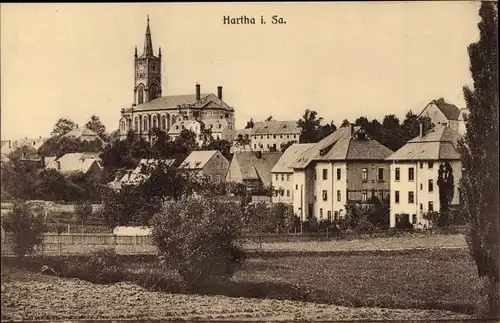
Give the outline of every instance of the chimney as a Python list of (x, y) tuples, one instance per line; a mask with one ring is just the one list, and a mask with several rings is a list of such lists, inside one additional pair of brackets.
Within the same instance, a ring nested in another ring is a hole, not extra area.
[(201, 96), (200, 89), (201, 88), (200, 84), (197, 83), (196, 86), (196, 101), (200, 101), (201, 100)]
[(354, 127), (355, 127), (354, 123), (350, 123), (350, 135), (353, 135), (354, 133)]
[(218, 86), (217, 88), (218, 92), (218, 99), (221, 100), (222, 100), (222, 86)]
[(423, 137), (423, 123), (420, 123), (419, 126), (419, 136), (422, 137)]

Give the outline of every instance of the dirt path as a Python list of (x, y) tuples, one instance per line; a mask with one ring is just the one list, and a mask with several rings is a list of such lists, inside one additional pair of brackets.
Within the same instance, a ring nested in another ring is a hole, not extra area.
[(372, 308), (355, 308), (291, 301), (244, 298), (233, 298), (222, 296), (171, 294), (148, 291), (136, 285), (128, 283), (121, 283), (110, 285), (97, 285), (76, 279), (64, 279), (20, 271), (2, 273), (2, 302), (1, 306), (2, 320), (56, 320), (89, 319), (178, 319), (193, 320), (197, 319), (262, 320), (396, 320), (466, 319), (468, 316), (451, 312), (439, 311)]

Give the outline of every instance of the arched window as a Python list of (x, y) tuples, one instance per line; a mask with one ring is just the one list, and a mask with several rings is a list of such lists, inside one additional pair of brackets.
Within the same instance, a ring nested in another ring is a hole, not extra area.
[(162, 115), (161, 118), (161, 128), (162, 130), (166, 130), (167, 128), (167, 120), (166, 115)]
[(135, 116), (135, 117), (134, 120), (135, 118), (134, 124), (135, 122), (134, 129), (136, 131), (140, 131), (140, 121), (139, 116)]
[(153, 115), (152, 118), (152, 128), (158, 128), (158, 120), (156, 115)]
[(122, 133), (126, 131), (126, 124), (125, 120), (121, 120), (120, 125), (120, 132), (122, 132)]
[(142, 85), (141, 84), (138, 88), (137, 92), (138, 104), (142, 104), (144, 101), (144, 90)]
[(147, 131), (149, 130), (148, 117), (149, 116), (145, 115), (143, 117), (143, 131)]

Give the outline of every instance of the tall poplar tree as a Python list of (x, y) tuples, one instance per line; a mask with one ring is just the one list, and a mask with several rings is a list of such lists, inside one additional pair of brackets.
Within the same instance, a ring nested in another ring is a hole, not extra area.
[(469, 246), (477, 267), (479, 275), (485, 283), (488, 299), (489, 314), (494, 317), (500, 317), (500, 289), (499, 270), (500, 266), (499, 231), (500, 224), (499, 207), (499, 165), (498, 124), (499, 120), (498, 45), (498, 6), (496, 2), (482, 2), (479, 12), (481, 19), (478, 25), (480, 34), (479, 41), (470, 45), (468, 49), (470, 60), (470, 69), (473, 81), (473, 88), (464, 87), (465, 100), (469, 111), (466, 120), (466, 128), (467, 132), (459, 143), (463, 172), (460, 184), (461, 195), (465, 213), (471, 228), (468, 236)]

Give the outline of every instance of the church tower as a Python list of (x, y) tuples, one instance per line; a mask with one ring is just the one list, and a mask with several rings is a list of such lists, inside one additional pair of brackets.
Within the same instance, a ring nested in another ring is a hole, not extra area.
[(142, 55), (138, 56), (137, 51), (137, 45), (135, 48), (135, 73), (134, 96), (134, 106), (140, 104), (150, 101), (161, 96), (162, 89), (161, 86), (161, 46), (159, 49), (158, 56), (154, 55), (153, 50), (152, 41), (149, 23), (149, 15), (147, 18), (147, 25), (144, 46)]

